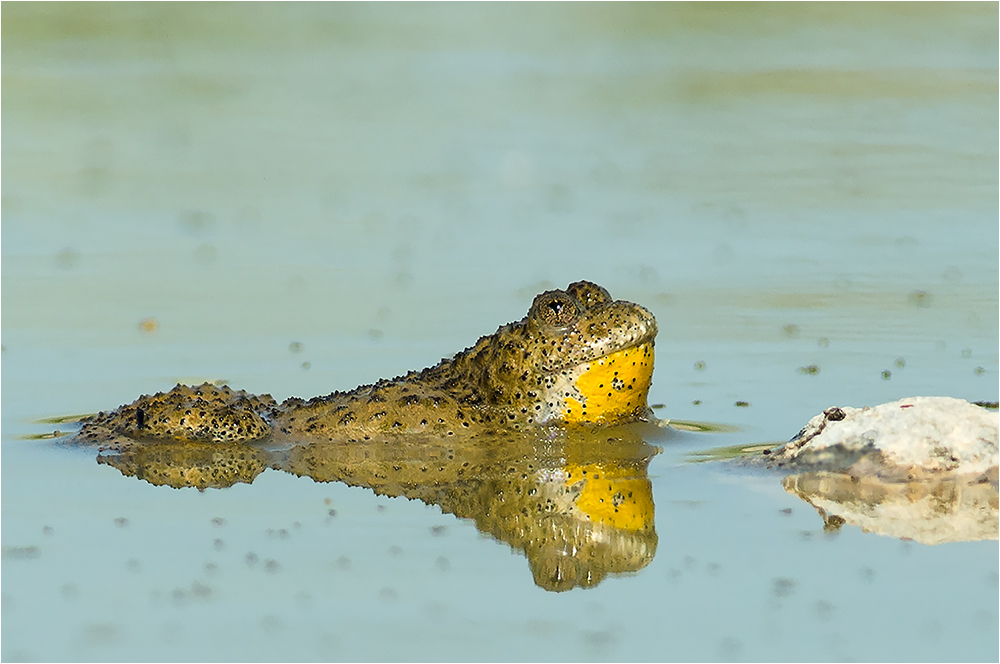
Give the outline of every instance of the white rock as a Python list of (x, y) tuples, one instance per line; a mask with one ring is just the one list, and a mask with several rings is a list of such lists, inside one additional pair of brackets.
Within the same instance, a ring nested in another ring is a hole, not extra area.
[(811, 419), (803, 430), (791, 441), (768, 455), (771, 460), (790, 467), (810, 465), (827, 469), (849, 470), (859, 474), (895, 472), (915, 474), (947, 474), (985, 473), (998, 467), (998, 439), (1000, 435), (1000, 415), (960, 399), (944, 397), (914, 397), (872, 407), (856, 408), (849, 407), (831, 408)]

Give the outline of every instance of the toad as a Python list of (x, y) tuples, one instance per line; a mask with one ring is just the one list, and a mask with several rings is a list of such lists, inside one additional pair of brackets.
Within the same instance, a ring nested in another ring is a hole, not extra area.
[(290, 398), (279, 404), (268, 395), (253, 395), (221, 385), (178, 386), (165, 393), (144, 396), (109, 413), (100, 413), (85, 420), (77, 440), (98, 443), (112, 449), (138, 441), (168, 440), (207, 443), (236, 443), (275, 439), (362, 442), (377, 437), (418, 434), (446, 437), (509, 431), (525, 432), (540, 427), (611, 426), (649, 418), (647, 396), (652, 377), (657, 322), (649, 310), (630, 302), (613, 300), (605, 288), (584, 280), (537, 296), (524, 319), (505, 325), (467, 349), (433, 367), (351, 390), (308, 399)]

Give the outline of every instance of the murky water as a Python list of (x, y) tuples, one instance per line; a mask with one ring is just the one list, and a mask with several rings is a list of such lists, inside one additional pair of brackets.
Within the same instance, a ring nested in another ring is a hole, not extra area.
[[(4, 660), (603, 659), (636, 660), (997, 660), (997, 541), (926, 543), (825, 520), (774, 475), (691, 461), (707, 449), (785, 440), (826, 406), (876, 404), (918, 394), (995, 401), (998, 390), (997, 5), (741, 6), (180, 6), (9, 5), (3, 4), (2, 421), (3, 653)], [(214, 381), (277, 397), (318, 395), (433, 364), (524, 313), (535, 293), (585, 277), (653, 310), (660, 323), (652, 401), (663, 418), (726, 425), (710, 431), (638, 428), (634, 453), (615, 467), (650, 495), (638, 512), (654, 529), (622, 546), (636, 556), (586, 589), (552, 592), (536, 581), (533, 553), (497, 520), (438, 502), (378, 496), (370, 490), (272, 468), (227, 489), (174, 489), (138, 480), (87, 451), (23, 437), (69, 426), (38, 419), (106, 409), (179, 382)]]

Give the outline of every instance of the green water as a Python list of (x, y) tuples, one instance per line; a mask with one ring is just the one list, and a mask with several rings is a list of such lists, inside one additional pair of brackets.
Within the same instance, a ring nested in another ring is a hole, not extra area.
[[(785, 440), (827, 406), (877, 404), (920, 394), (996, 401), (998, 390), (998, 16), (996, 4), (782, 5), (128, 5), (4, 3), (2, 10), (2, 435), (3, 660), (947, 660), (997, 660), (998, 550), (994, 540), (928, 546), (846, 526), (835, 532), (772, 475), (690, 461), (706, 451)], [(105, 410), (176, 383), (211, 380), (279, 398), (323, 394), (433, 364), (526, 312), (535, 293), (586, 278), (653, 310), (660, 325), (652, 401), (661, 417), (720, 426), (643, 432), (660, 451), (648, 464), (658, 545), (646, 567), (589, 588), (553, 594), (535, 584), (525, 556), (437, 507), (268, 469), (251, 483), (205, 492), (154, 486), (95, 462), (94, 453), (23, 437), (71, 427), (38, 419)]]

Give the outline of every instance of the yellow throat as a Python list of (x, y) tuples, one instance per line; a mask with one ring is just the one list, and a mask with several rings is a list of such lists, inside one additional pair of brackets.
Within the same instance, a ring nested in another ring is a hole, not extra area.
[(648, 391), (652, 381), (654, 358), (653, 343), (645, 343), (612, 353), (590, 363), (573, 383), (580, 398), (572, 396), (566, 398), (565, 422), (573, 424), (610, 424), (633, 419), (635, 414), (647, 408)]

